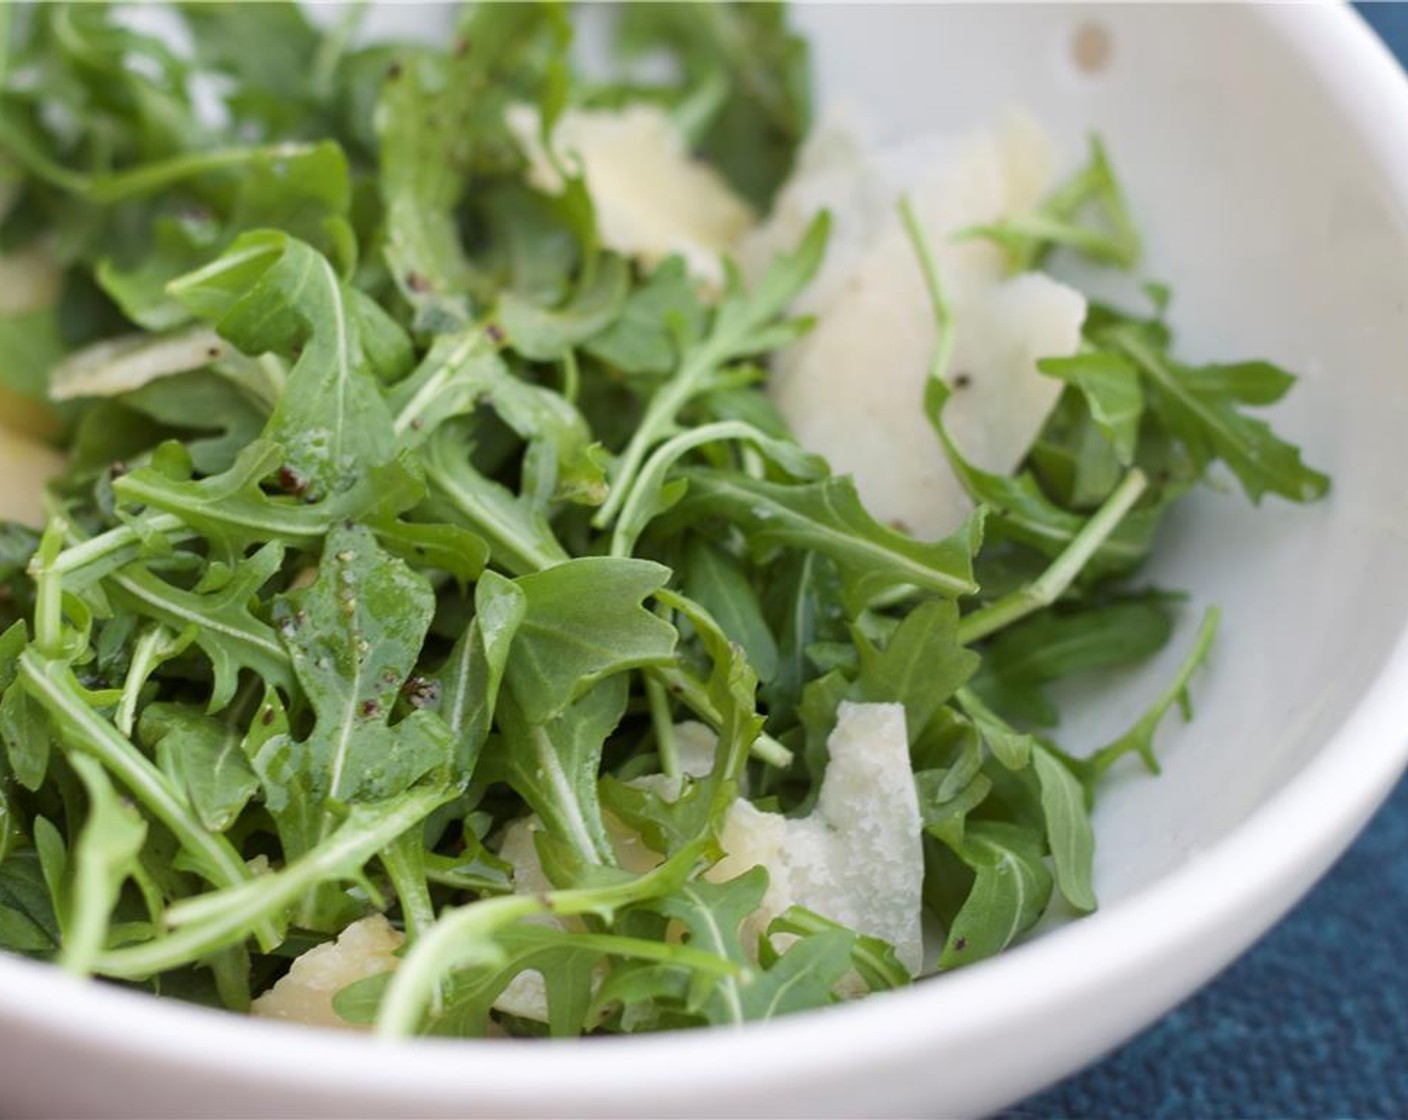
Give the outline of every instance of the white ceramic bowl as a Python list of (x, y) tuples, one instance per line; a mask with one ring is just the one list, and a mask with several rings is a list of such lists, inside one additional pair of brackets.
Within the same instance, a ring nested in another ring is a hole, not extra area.
[[(396, 1045), (257, 1022), (118, 992), (10, 958), (0, 958), (0, 1113), (7, 1115), (351, 1115), (976, 1114), (1007, 1104), (1093, 1059), (1187, 996), (1267, 929), (1336, 858), (1404, 767), (1408, 706), (1408, 486), (1408, 85), (1389, 56), (1348, 7), (843, 7), (805, 8), (825, 96), (850, 95), (872, 108), (891, 139), (938, 127), (964, 127), (1017, 103), (1032, 108), (1078, 156), (1082, 133), (1096, 127), (1108, 140), (1147, 235), (1149, 272), (1172, 283), (1183, 349), (1193, 358), (1267, 355), (1307, 375), (1275, 420), (1335, 477), (1330, 501), (1305, 510), (1271, 502), (1255, 514), (1235, 495), (1202, 494), (1168, 531), (1155, 577), (1224, 606), (1225, 631), (1196, 690), (1197, 721), (1163, 736), (1164, 777), (1125, 777), (1098, 811), (1100, 912), (1052, 930), (994, 961), (888, 996), (746, 1029), (570, 1043), (420, 1043)], [(1128, 719), (1168, 670), (1169, 659), (1111, 689), (1100, 715), (1065, 729), (1071, 745)], [(1085, 20), (1107, 29), (1114, 53), (1102, 74), (1082, 75), (1071, 63), (1072, 36)]]

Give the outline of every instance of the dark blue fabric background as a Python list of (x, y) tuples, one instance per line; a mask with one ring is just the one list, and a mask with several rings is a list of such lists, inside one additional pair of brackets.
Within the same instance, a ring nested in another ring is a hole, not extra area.
[[(1404, 780), (1358, 842), (1316, 888), (1275, 930), (1213, 983), (1139, 1037), (1098, 1064), (1010, 1110), (994, 1120), (1231, 1120), (1237, 1118), (1396, 1120), (1408, 1117), (1408, 780)], [(1402, 61), (1408, 61), (1408, 4), (1361, 4), (1360, 10)]]

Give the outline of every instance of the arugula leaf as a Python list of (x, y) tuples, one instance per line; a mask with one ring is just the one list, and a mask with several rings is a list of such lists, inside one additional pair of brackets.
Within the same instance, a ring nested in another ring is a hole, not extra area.
[(515, 492), (479, 471), (470, 460), (472, 444), (465, 439), (465, 428), (447, 427), (437, 432), (425, 445), (421, 455), (431, 493), (426, 512), (435, 518), (464, 526), (487, 543), (489, 561), (517, 576), (538, 571), (566, 562), (570, 557), (552, 530), (544, 503)]
[(434, 609), (433, 594), (426, 580), (380, 549), (372, 533), (363, 527), (339, 527), (328, 534), (316, 582), (309, 588), (280, 596), (274, 604), (274, 619), (296, 675), (317, 718), (311, 733), (298, 747), (314, 790), (335, 801), (382, 800), (403, 792), (429, 772), (448, 763), (451, 747), (449, 731), (435, 713), (420, 709), (394, 725), (389, 722), (398, 694), (415, 666)]
[(549, 60), (570, 41), (570, 26), (560, 5), (477, 5), (464, 16), (457, 37), (466, 49), (446, 55), (429, 51), (402, 51), (391, 65), (375, 115), (380, 149), (380, 190), (387, 217), (386, 259), (396, 283), (415, 312), (417, 330), (440, 331), (464, 325), (493, 295), (493, 284), (463, 251), (454, 209), (472, 172), (513, 166), (518, 157), (504, 125), (504, 110), (513, 99), (530, 99), (544, 80)]
[(143, 744), (155, 752), (160, 767), (186, 795), (201, 822), (213, 832), (228, 830), (258, 788), (258, 779), (243, 751), (244, 732), (234, 721), (213, 719), (190, 707), (171, 703), (148, 704), (142, 714), (139, 732)]
[(760, 211), (766, 211), (773, 194), (787, 176), (811, 122), (809, 55), (805, 41), (789, 30), (783, 4), (727, 4), (699, 5), (675, 4), (623, 8), (620, 50), (630, 58), (665, 48), (679, 61), (684, 77), (677, 112), (691, 128), (702, 151)]
[(974, 820), (969, 822), (963, 841), (952, 849), (976, 876), (972, 890), (951, 923), (939, 961), (941, 970), (970, 964), (1001, 951), (1035, 923), (1045, 909), (1051, 893), (1053, 876), (1044, 863), (1045, 848), (1039, 836), (1025, 829), (1004, 822)]
[(1092, 790), (1106, 770), (1120, 758), (1129, 753), (1137, 754), (1152, 773), (1159, 773), (1159, 765), (1153, 750), (1153, 736), (1169, 709), (1178, 704), (1185, 718), (1191, 718), (1191, 705), (1187, 694), (1192, 676), (1209, 656), (1220, 619), (1220, 611), (1213, 606), (1205, 612), (1188, 652), (1168, 687), (1126, 733), (1094, 754), (1079, 768), (1081, 777), (1088, 790)]
[(737, 271), (730, 272), (727, 291), (716, 311), (706, 334), (682, 353), (677, 370), (651, 397), (644, 414), (611, 473), (612, 490), (593, 522), (599, 529), (609, 525), (622, 508), (651, 449), (669, 435), (679, 413), (692, 399), (709, 389), (719, 367), (743, 357), (779, 348), (802, 334), (809, 327), (808, 321), (780, 318), (795, 296), (806, 286), (820, 265), (829, 233), (829, 218), (824, 212), (811, 223), (794, 253), (778, 257), (770, 266), (751, 293), (744, 293)]
[[(1141, 333), (1127, 326), (1112, 330), (1107, 337), (1137, 364), (1151, 390), (1151, 403), (1173, 435), (1181, 441), (1201, 467), (1218, 458), (1230, 468), (1254, 503), (1269, 491), (1296, 502), (1312, 501), (1326, 494), (1329, 486), (1328, 476), (1302, 463), (1299, 449), (1277, 437), (1266, 423), (1246, 416), (1234, 407), (1248, 392), (1256, 403), (1282, 392), (1285, 375), (1272, 367), (1246, 367), (1231, 377), (1217, 371), (1204, 378), (1186, 375), (1183, 369), (1154, 347)], [(1250, 370), (1259, 369), (1262, 376), (1249, 377)]]
[[(1057, 506), (1042, 491), (1030, 473), (1012, 477), (985, 472), (965, 461), (942, 425), (942, 410), (951, 392), (941, 380), (931, 379), (926, 388), (925, 410), (939, 436), (950, 465), (972, 499), (999, 514), (985, 521), (988, 533), (1021, 542), (1053, 557), (1072, 543), (1088, 519)], [(1141, 564), (1149, 553), (1161, 511), (1157, 509), (1137, 510), (1122, 518), (1109, 535), (1104, 538), (1083, 569), (1091, 577), (1126, 573)]]
[(453, 770), (462, 782), (469, 779), (489, 731), (513, 642), (527, 612), (527, 598), (520, 586), (492, 572), (485, 572), (475, 587), (475, 617), (433, 679), (438, 687), (438, 711), (456, 741)]
[[(1065, 245), (1096, 263), (1131, 269), (1137, 262), (1142, 248), (1126, 201), (1099, 136), (1091, 135), (1089, 162), (1053, 191), (1032, 213), (1009, 218), (995, 225), (978, 227), (965, 231), (967, 236), (985, 237), (1006, 251), (1012, 271), (1026, 271), (1038, 266), (1053, 248)], [(1098, 214), (1094, 224), (1082, 224), (1080, 215), (1089, 208)]]
[(622, 257), (607, 254), (601, 257), (588, 278), (565, 306), (550, 309), (510, 290), (501, 294), (497, 303), (496, 318), (507, 334), (509, 345), (526, 358), (538, 361), (563, 359), (567, 352), (599, 334), (620, 316), (629, 290), (629, 267)]
[(675, 629), (644, 608), (641, 601), (661, 588), (669, 577), (669, 570), (650, 561), (584, 557), (517, 579), (527, 605), (505, 669), (505, 683), (529, 723), (541, 724), (557, 716), (600, 681), (628, 670), (671, 661), (677, 636)]
[(948, 598), (976, 593), (971, 561), (979, 543), (981, 519), (972, 519), (954, 535), (939, 542), (921, 542), (879, 524), (865, 510), (848, 475), (794, 486), (754, 479), (739, 473), (688, 467), (678, 473), (689, 482), (689, 491), (671, 512), (672, 521), (685, 523), (704, 517), (717, 516), (744, 531), (754, 555), (778, 547), (814, 550), (832, 559), (841, 574), (847, 608), (855, 612), (885, 593), (914, 586)]
[(285, 448), (288, 466), (315, 497), (354, 485), (361, 472), (388, 462), (394, 456), (395, 438), (389, 411), (377, 388), (375, 367), (366, 340), (390, 329), (384, 313), (339, 279), (329, 261), (305, 243), (273, 231), (242, 235), (213, 263), (172, 283), (169, 288), (192, 312), (215, 323), (219, 334), (251, 357), (272, 352), (293, 360), (286, 385), (267, 427), (265, 437)]
[(48, 957), (61, 946), (61, 934), (50, 895), (44, 881), (37, 853), (33, 847), (26, 847), (10, 853), (0, 861), (0, 941), (9, 951)]
[(983, 649), (981, 664), (972, 683), (973, 691), (992, 707), (1040, 726), (1052, 726), (1058, 722), (1058, 710), (1043, 690), (1044, 686), (1067, 676), (1139, 662), (1164, 647), (1172, 633), (1172, 623), (1167, 611), (1154, 599), (1137, 599), (1101, 605), (1082, 606), (1068, 611), (1042, 611), (996, 635)]
[(917, 738), (940, 708), (964, 685), (978, 667), (980, 657), (958, 644), (958, 606), (947, 600), (931, 600), (918, 606), (900, 622), (881, 651), (857, 629), (853, 635), (860, 663), (851, 698), (866, 702), (895, 702), (905, 705), (906, 722), (913, 740)]
[(1064, 358), (1045, 358), (1036, 363), (1041, 372), (1075, 385), (1084, 395), (1097, 428), (1109, 441), (1119, 462), (1126, 467), (1133, 462), (1145, 400), (1140, 387), (1137, 368), (1121, 354), (1097, 351)]
[(704, 328), (704, 312), (683, 258), (674, 256), (658, 265), (645, 282), (631, 291), (614, 322), (584, 342), (586, 353), (628, 374), (658, 377), (668, 374), (679, 360), (679, 344), (689, 345), (698, 339)]
[(80, 974), (88, 973), (108, 938), (112, 912), (124, 881), (135, 872), (137, 856), (146, 838), (147, 824), (133, 805), (122, 803), (101, 765), (89, 757), (75, 756), (70, 761), (88, 794), (88, 814), (73, 851), (73, 879), (70, 891), (71, 911), (58, 961), (62, 967)]
[(1096, 899), (1092, 883), (1094, 840), (1083, 788), (1077, 778), (1055, 754), (1038, 745), (1033, 749), (1032, 762), (1041, 788), (1041, 800), (1055, 871), (1056, 883), (1068, 902), (1079, 910), (1088, 911), (1095, 909)]
[(687, 543), (682, 565), (684, 576), (684, 593), (697, 602), (717, 620), (723, 632), (740, 645), (761, 682), (768, 682), (776, 672), (778, 655), (776, 642), (763, 616), (761, 606), (743, 565), (730, 554), (697, 537)]
[(552, 834), (571, 846), (576, 855), (590, 864), (615, 865), (615, 855), (602, 820), (596, 785), (603, 745), (624, 714), (628, 692), (625, 677), (619, 676), (598, 683), (559, 714), (532, 721), (513, 697), (500, 696), (498, 714), (503, 738), (485, 762), (496, 776), (508, 782), (542, 820)]

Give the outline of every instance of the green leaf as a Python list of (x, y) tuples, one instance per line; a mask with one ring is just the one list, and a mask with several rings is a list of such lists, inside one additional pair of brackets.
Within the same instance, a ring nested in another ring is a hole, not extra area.
[(831, 563), (815, 552), (786, 554), (770, 565), (765, 574), (768, 582), (763, 593), (762, 605), (772, 632), (776, 634), (779, 654), (776, 673), (760, 692), (774, 729), (786, 728), (792, 723), (804, 686), (814, 673), (806, 651), (818, 641), (841, 639), (846, 636), (840, 582)]
[(631, 55), (648, 55), (663, 48), (674, 54), (684, 75), (676, 111), (703, 153), (760, 212), (766, 211), (773, 195), (789, 174), (797, 151), (811, 124), (809, 53), (806, 41), (788, 28), (788, 10), (781, 4), (713, 5), (682, 5), (633, 6), (622, 11), (621, 47)]
[(976, 876), (972, 889), (952, 922), (938, 963), (941, 969), (955, 968), (997, 954), (1036, 922), (1045, 909), (1051, 893), (1053, 879), (1044, 862), (1045, 851), (1040, 836), (1018, 826), (992, 821), (970, 821), (962, 842), (954, 850)]
[(537, 361), (559, 360), (570, 350), (580, 346), (603, 331), (620, 316), (629, 290), (629, 268), (624, 258), (609, 254), (601, 257), (591, 276), (564, 306), (548, 308), (512, 291), (502, 293), (497, 304), (496, 318), (506, 332), (510, 346), (526, 358)]
[[(992, 226), (979, 227), (966, 231), (967, 236), (986, 237), (1007, 252), (1012, 271), (1026, 271), (1038, 266), (1053, 247), (1068, 247), (1094, 262), (1129, 269), (1138, 263), (1141, 246), (1127, 203), (1099, 136), (1090, 136), (1090, 161), (1053, 191), (1033, 212), (1012, 217)], [(1088, 210), (1096, 211), (1094, 222), (1081, 222), (1081, 214)]]
[(487, 543), (490, 562), (518, 576), (566, 562), (570, 558), (550, 526), (544, 504), (513, 491), (482, 473), (470, 460), (471, 447), (460, 430), (449, 426), (437, 432), (423, 447), (423, 461), (431, 494), (426, 514), (451, 523), (463, 525)]
[(1188, 691), (1192, 676), (1205, 661), (1210, 653), (1220, 619), (1220, 611), (1213, 606), (1206, 611), (1189, 650), (1170, 683), (1144, 714), (1121, 736), (1092, 755), (1080, 768), (1083, 782), (1091, 793), (1106, 770), (1125, 754), (1138, 754), (1151, 772), (1157, 774), (1159, 767), (1153, 748), (1154, 734), (1168, 711), (1177, 703), (1181, 708), (1185, 719), (1192, 718)]
[(794, 905), (771, 923), (767, 932), (770, 938), (783, 934), (807, 936), (825, 932), (842, 932), (854, 941), (850, 948), (851, 963), (871, 992), (908, 986), (913, 980), (907, 968), (899, 961), (892, 947), (882, 939), (868, 935), (857, 935), (845, 927), (822, 916)]
[(830, 472), (824, 459), (803, 449), (789, 437), (775, 439), (747, 422), (725, 420), (705, 424), (685, 431), (659, 445), (640, 470), (629, 497), (621, 506), (611, 540), (611, 554), (618, 556), (629, 555), (635, 550), (638, 538), (651, 521), (674, 506), (688, 490), (688, 480), (672, 476), (676, 463), (689, 453), (708, 446), (732, 442), (749, 445), (782, 472), (794, 479), (806, 481), (825, 478)]
[(72, 853), (73, 877), (70, 893), (70, 914), (58, 963), (79, 975), (91, 972), (98, 954), (106, 947), (113, 911), (124, 882), (138, 870), (137, 858), (147, 835), (147, 823), (134, 806), (121, 800), (101, 765), (92, 759), (78, 754), (68, 760), (81, 779), (88, 796), (88, 812)]
[(390, 414), (377, 386), (376, 366), (364, 341), (384, 328), (380, 311), (372, 316), (364, 297), (340, 281), (329, 261), (305, 243), (279, 233), (263, 232), (242, 235), (216, 262), (171, 284), (171, 290), (196, 314), (213, 320), (220, 334), (251, 357), (272, 351), (294, 362), (264, 435), (285, 448), (288, 468), (305, 480), (314, 498), (354, 485), (361, 473), (392, 459), (396, 443)]
[(738, 975), (713, 976), (697, 973), (691, 978), (687, 1009), (701, 1013), (710, 1024), (731, 1024), (768, 1019), (787, 1012), (824, 1006), (835, 1001), (834, 987), (850, 969), (857, 936), (852, 930), (829, 924), (803, 936), (765, 968), (753, 964), (754, 951), (742, 940), (741, 925), (760, 903), (767, 885), (767, 872), (759, 866), (724, 884), (694, 881), (651, 906), (659, 912), (682, 923), (688, 932), (687, 944), (738, 965), (743, 971)]
[(418, 331), (444, 330), (463, 325), (492, 299), (493, 283), (465, 255), (455, 212), (472, 173), (516, 169), (517, 155), (504, 122), (504, 111), (512, 101), (534, 100), (548, 69), (572, 35), (564, 11), (555, 5), (487, 5), (469, 10), (459, 29), (459, 38), (469, 48), (446, 55), (426, 50), (401, 50), (383, 86), (375, 117), (380, 149), (380, 193), (387, 217), (385, 256), (394, 278), (414, 312)]
[(268, 405), (257, 393), (262, 390), (248, 381), (227, 376), (218, 370), (197, 372), (158, 379), (123, 397), (124, 405), (176, 430), (191, 430), (209, 434), (187, 440), (185, 444), (195, 470), (207, 475), (218, 474), (230, 469), (241, 450), (256, 439), (267, 421)]
[[(752, 955), (742, 940), (741, 925), (761, 904), (768, 882), (767, 872), (761, 867), (756, 867), (726, 883), (698, 881), (688, 883), (652, 905), (658, 912), (683, 924), (688, 936), (687, 944), (751, 970)], [(688, 1008), (701, 1014), (712, 1024), (740, 1024), (747, 1020), (750, 1007), (744, 994), (747, 976), (712, 977), (697, 975), (691, 978)]]
[(1167, 610), (1155, 599), (1136, 599), (1104, 604), (1043, 611), (1010, 626), (987, 642), (972, 688), (990, 707), (1038, 725), (1049, 726), (1058, 722), (1058, 710), (1042, 689), (1046, 684), (1078, 674), (1135, 664), (1164, 648), (1173, 630)]
[[(505, 424), (530, 445), (523, 459), (524, 476), (520, 503), (541, 515), (551, 501), (562, 500), (590, 504), (599, 503), (605, 493), (605, 478), (589, 425), (563, 395), (514, 376), (482, 331), (439, 336), (415, 374), (395, 388), (389, 398), (395, 429), (404, 446), (419, 446), (451, 418), (471, 412), (480, 404), (491, 405)], [(446, 447), (446, 438), (442, 437), (437, 446)]]
[(704, 312), (682, 257), (671, 257), (656, 267), (645, 282), (632, 290), (615, 321), (584, 344), (586, 353), (628, 374), (659, 377), (669, 373), (678, 361), (680, 343), (689, 344), (697, 340), (704, 328)]
[[(1268, 424), (1245, 415), (1235, 407), (1238, 399), (1219, 384), (1225, 377), (1215, 374), (1203, 383), (1149, 343), (1142, 333), (1126, 326), (1111, 331), (1108, 338), (1138, 364), (1150, 388), (1152, 405), (1174, 436), (1182, 442), (1200, 466), (1219, 458), (1237, 477), (1248, 497), (1256, 503), (1267, 491), (1297, 502), (1313, 501), (1323, 496), (1329, 489), (1329, 477), (1303, 463), (1299, 449), (1277, 437)], [(1267, 379), (1278, 389), (1282, 377), (1274, 375)], [(1263, 395), (1268, 395), (1276, 390), (1269, 387)]]
[(154, 238), (147, 255), (128, 267), (110, 256), (100, 261), (94, 275), (103, 289), (133, 322), (150, 331), (168, 330), (189, 321), (190, 311), (167, 290), (170, 282), (210, 261), (235, 235), (252, 229), (273, 228), (308, 242), (323, 252), (346, 254), (346, 221), (351, 197), (347, 159), (339, 145), (326, 141), (308, 147), (291, 145), (252, 150), (239, 175), (237, 189), (220, 216), (198, 211), (154, 221)]
[(458, 781), (468, 782), (488, 734), (513, 642), (527, 611), (527, 596), (516, 583), (486, 571), (475, 587), (475, 617), (434, 678), (439, 688), (438, 710), (455, 740), (453, 771)]
[(917, 739), (937, 710), (975, 673), (980, 657), (958, 644), (958, 608), (952, 601), (933, 600), (920, 604), (901, 621), (882, 651), (876, 648), (857, 628), (853, 635), (861, 663), (852, 698), (867, 702), (895, 702), (904, 704), (911, 739)]
[(740, 645), (761, 682), (768, 682), (776, 672), (778, 655), (776, 642), (763, 616), (762, 609), (748, 573), (743, 564), (727, 552), (697, 537), (691, 537), (686, 546), (682, 564), (683, 590), (714, 617), (725, 635)]
[(417, 711), (393, 726), (389, 721), (399, 692), (415, 666), (435, 607), (429, 582), (383, 551), (365, 527), (338, 527), (328, 534), (315, 584), (275, 599), (274, 617), (295, 673), (317, 718), (301, 749), (315, 789), (338, 802), (387, 799), (408, 790), (418, 779), (449, 761), (451, 748), (449, 730), (431, 711)]
[[(467, 565), (444, 566), (473, 576), (482, 564), (482, 550), (462, 533), (445, 538), (444, 527), (422, 527), (395, 519), (394, 514), (418, 502), (425, 489), (403, 460), (396, 460), (362, 474), (354, 484), (310, 502), (306, 479), (293, 468), (280, 445), (259, 439), (243, 448), (229, 470), (215, 477), (192, 480), (186, 474), (154, 465), (130, 472), (114, 482), (113, 492), (120, 501), (147, 506), (175, 515), (220, 548), (226, 557), (238, 557), (251, 547), (273, 540), (295, 547), (315, 547), (334, 525), (350, 520), (370, 520), (391, 547), (400, 546), (399, 551), (432, 545), (442, 550), (447, 543), (468, 550)], [(287, 495), (270, 495), (262, 486), (264, 479), (276, 476), (293, 490)]]
[(675, 629), (643, 607), (642, 601), (663, 587), (669, 577), (668, 569), (649, 561), (585, 556), (516, 580), (527, 602), (505, 671), (505, 682), (529, 724), (541, 724), (558, 715), (601, 680), (633, 668), (666, 663), (673, 657), (676, 635)]
[(281, 566), (285, 549), (277, 542), (270, 542), (235, 568), (228, 581), (212, 591), (184, 590), (157, 577), (141, 563), (131, 564), (106, 577), (102, 585), (115, 606), (154, 620), (180, 634), (190, 627), (195, 628), (194, 642), (208, 657), (215, 678), (208, 708), (212, 713), (222, 710), (234, 696), (240, 671), (248, 669), (265, 681), (287, 688), (292, 682), (288, 657), (275, 631), (252, 612), (251, 607), (260, 589)]
[(1022, 770), (1029, 766), (1036, 739), (1031, 735), (1020, 733), (978, 699), (971, 689), (963, 688), (957, 694), (957, 704), (973, 723), (982, 738), (1002, 765), (1009, 770)]
[[(915, 775), (925, 830), (933, 837), (954, 848), (961, 847), (966, 829), (968, 815), (985, 801), (993, 788), (992, 780), (964, 759), (950, 768), (917, 771)], [(967, 756), (976, 764), (981, 764), (981, 755), (975, 750)]]
[[(32, 791), (40, 789), (48, 774), (52, 745), (52, 735), (42, 709), (21, 685), (10, 683), (0, 701), (0, 740), (4, 744), (10, 772), (21, 786)], [(18, 646), (23, 647), (24, 629), (19, 623), (5, 634), (19, 633), (21, 640)], [(11, 658), (17, 657), (19, 652), (13, 652)]]
[(7, 855), (0, 863), (0, 946), (9, 951), (27, 954), (48, 955), (57, 950), (62, 940), (50, 893), (45, 881), (38, 854), (34, 848), (22, 848)]
[(1076, 386), (1084, 396), (1095, 424), (1109, 441), (1120, 463), (1127, 466), (1133, 463), (1145, 401), (1139, 380), (1138, 370), (1125, 356), (1115, 353), (1097, 351), (1063, 358), (1045, 358), (1036, 363), (1041, 372)]
[[(1014, 477), (985, 472), (965, 461), (942, 425), (942, 410), (951, 392), (942, 381), (931, 378), (926, 388), (925, 410), (940, 439), (950, 465), (971, 498), (994, 512), (985, 524), (989, 535), (1009, 538), (1034, 547), (1047, 556), (1056, 556), (1066, 548), (1082, 529), (1088, 519), (1058, 506), (1047, 497), (1029, 473)], [(1124, 573), (1138, 566), (1149, 554), (1160, 513), (1159, 509), (1131, 511), (1102, 542), (1085, 569), (1091, 577)]]
[(812, 550), (828, 556), (841, 572), (848, 609), (855, 612), (885, 593), (901, 588), (916, 587), (949, 598), (976, 593), (971, 561), (978, 544), (980, 522), (975, 519), (948, 539), (923, 543), (879, 524), (864, 510), (849, 475), (793, 486), (751, 478), (740, 473), (691, 468), (680, 472), (691, 489), (671, 513), (672, 521), (687, 523), (705, 517), (719, 517), (743, 531), (756, 555), (777, 547)]
[(673, 435), (679, 413), (693, 399), (717, 386), (719, 368), (735, 360), (777, 349), (801, 336), (810, 327), (810, 321), (785, 318), (787, 308), (816, 272), (823, 257), (829, 233), (829, 216), (823, 212), (812, 221), (795, 252), (777, 256), (753, 289), (745, 293), (736, 270), (730, 272), (726, 294), (718, 306), (706, 335), (683, 351), (677, 370), (652, 394), (644, 414), (611, 471), (612, 491), (592, 523), (599, 528), (607, 527), (628, 502), (636, 486), (639, 473), (653, 447)]
[(243, 751), (244, 732), (232, 721), (214, 719), (189, 706), (170, 703), (149, 704), (140, 717), (139, 734), (144, 745), (155, 751), (160, 767), (184, 793), (204, 826), (219, 833), (228, 829), (260, 786), (258, 780)]
[(625, 677), (618, 676), (596, 685), (560, 713), (535, 722), (528, 717), (514, 695), (499, 698), (498, 718), (504, 737), (492, 759), (494, 773), (510, 784), (544, 822), (550, 834), (567, 843), (579, 858), (590, 864), (615, 864), (614, 852), (602, 821), (597, 786), (603, 745), (624, 714), (628, 692)]
[(1092, 883), (1094, 840), (1083, 787), (1078, 779), (1055, 754), (1038, 745), (1033, 752), (1034, 769), (1040, 784), (1042, 809), (1046, 820), (1048, 841), (1054, 862), (1056, 883), (1068, 902), (1079, 910), (1090, 911), (1096, 908), (1096, 899)]

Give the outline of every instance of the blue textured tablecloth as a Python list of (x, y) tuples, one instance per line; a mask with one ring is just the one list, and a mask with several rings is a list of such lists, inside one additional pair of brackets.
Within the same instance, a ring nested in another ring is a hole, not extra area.
[[(1000, 1120), (1232, 1120), (1238, 1118), (1397, 1120), (1408, 1118), (1408, 782), (1405, 778), (1356, 844), (1302, 903), (1260, 943), (1210, 985), (1129, 1044), (1091, 1068), (1003, 1113)], [(1408, 4), (1361, 4), (1360, 10), (1402, 61), (1408, 61)]]

